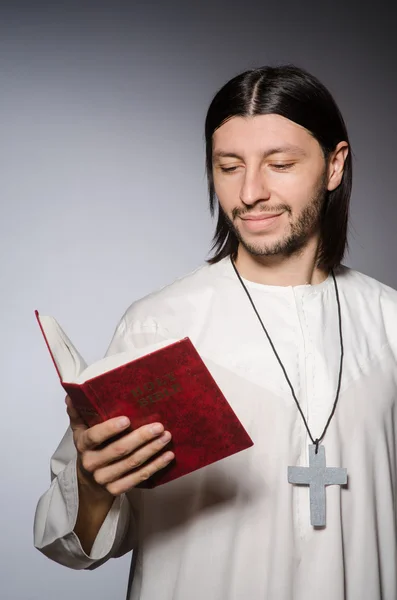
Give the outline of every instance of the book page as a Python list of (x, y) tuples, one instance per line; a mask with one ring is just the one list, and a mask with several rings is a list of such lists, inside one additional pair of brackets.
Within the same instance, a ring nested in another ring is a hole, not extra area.
[(169, 339), (138, 349), (131, 349), (131, 351), (114, 354), (97, 361), (86, 368), (78, 375), (74, 381), (69, 381), (69, 383), (83, 383), (113, 369), (137, 359), (150, 353), (165, 347), (180, 340), (178, 339)]
[(87, 367), (86, 363), (71, 341), (55, 319), (53, 317), (38, 315), (39, 319), (54, 360), (56, 364), (61, 377), (62, 381), (74, 382)]

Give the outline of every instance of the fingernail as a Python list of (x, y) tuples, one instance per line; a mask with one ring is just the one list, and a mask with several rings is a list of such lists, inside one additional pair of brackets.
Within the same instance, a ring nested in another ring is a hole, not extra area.
[(165, 431), (161, 437), (159, 438), (161, 442), (165, 443), (164, 444), (170, 440), (171, 439), (171, 435), (170, 432), (166, 431)]
[(118, 427), (123, 428), (129, 424), (129, 419), (126, 417), (121, 417), (117, 422)]
[(163, 430), (163, 426), (159, 423), (155, 423), (157, 424), (153, 424), (150, 429), (153, 434), (158, 434), (162, 432)]
[(163, 456), (162, 458), (164, 463), (168, 463), (172, 460), (173, 460), (175, 456), (174, 453), (170, 452), (166, 452)]

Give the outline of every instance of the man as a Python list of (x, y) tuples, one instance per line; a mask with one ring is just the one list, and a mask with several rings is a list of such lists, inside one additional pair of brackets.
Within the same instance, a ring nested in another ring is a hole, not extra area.
[(108, 353), (114, 353), (133, 346), (147, 349), (160, 340), (189, 336), (254, 442), (251, 448), (153, 490), (135, 489), (138, 484), (174, 459), (166, 446), (172, 435), (161, 425), (143, 427), (105, 446), (103, 442), (126, 429), (129, 423), (116, 418), (87, 430), (67, 398), (70, 427), (52, 459), (53, 484), (39, 501), (35, 523), (35, 544), (47, 557), (75, 569), (93, 569), (109, 559), (133, 550), (128, 598), (135, 600), (343, 600), (394, 600), (397, 596), (396, 568), (397, 292), (371, 278), (341, 265), (346, 245), (352, 167), (346, 126), (330, 94), (316, 78), (293, 66), (250, 70), (229, 81), (214, 97), (206, 118), (206, 156), (211, 208), (218, 211), (213, 258), (193, 273), (133, 304), (120, 321)]

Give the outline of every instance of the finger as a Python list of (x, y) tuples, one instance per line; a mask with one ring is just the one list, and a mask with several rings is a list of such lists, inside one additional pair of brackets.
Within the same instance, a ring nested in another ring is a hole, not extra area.
[(130, 423), (129, 418), (122, 416), (124, 417), (116, 417), (105, 421), (85, 430), (79, 438), (79, 444), (78, 451), (82, 453), (94, 449), (104, 443), (111, 438), (115, 436), (118, 436), (129, 427)]
[[(91, 472), (101, 467), (104, 467), (129, 455), (140, 447), (152, 441), (161, 435), (164, 431), (163, 425), (159, 423), (152, 424), (143, 426), (125, 435), (103, 448), (99, 449), (94, 446), (87, 447), (87, 450), (94, 450), (91, 452), (87, 452), (83, 458), (83, 465), (85, 469)], [(93, 436), (96, 432), (92, 430), (88, 430), (84, 434)], [(110, 420), (105, 423), (111, 424)]]
[(94, 474), (94, 478), (97, 483), (101, 485), (108, 484), (122, 478), (128, 473), (135, 469), (141, 467), (160, 452), (164, 450), (165, 446), (171, 441), (171, 434), (166, 430), (160, 437), (135, 451), (125, 458), (116, 462), (95, 470)]
[(146, 464), (141, 468), (134, 472), (129, 474), (122, 478), (108, 484), (106, 488), (112, 495), (117, 496), (130, 490), (151, 477), (156, 473), (168, 465), (175, 457), (174, 453), (170, 451), (167, 451), (152, 461)]

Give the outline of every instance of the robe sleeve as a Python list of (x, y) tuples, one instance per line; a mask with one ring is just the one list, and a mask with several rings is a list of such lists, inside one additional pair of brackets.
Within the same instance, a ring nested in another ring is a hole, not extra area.
[[(133, 490), (116, 498), (97, 535), (89, 556), (85, 553), (77, 536), (73, 531), (77, 518), (79, 502), (76, 469), (76, 452), (70, 427), (68, 427), (62, 440), (51, 458), (50, 465), (51, 484), (48, 490), (40, 497), (36, 509), (34, 521), (34, 546), (47, 557), (56, 562), (72, 569), (95, 569), (111, 558), (121, 556), (133, 550), (139, 510), (138, 511), (139, 500), (131, 502), (134, 496), (140, 494), (140, 490)], [(168, 338), (167, 332), (162, 330), (150, 319), (140, 325), (139, 322), (129, 323), (124, 315), (117, 328), (106, 355), (118, 353), (136, 347), (140, 349)]]

